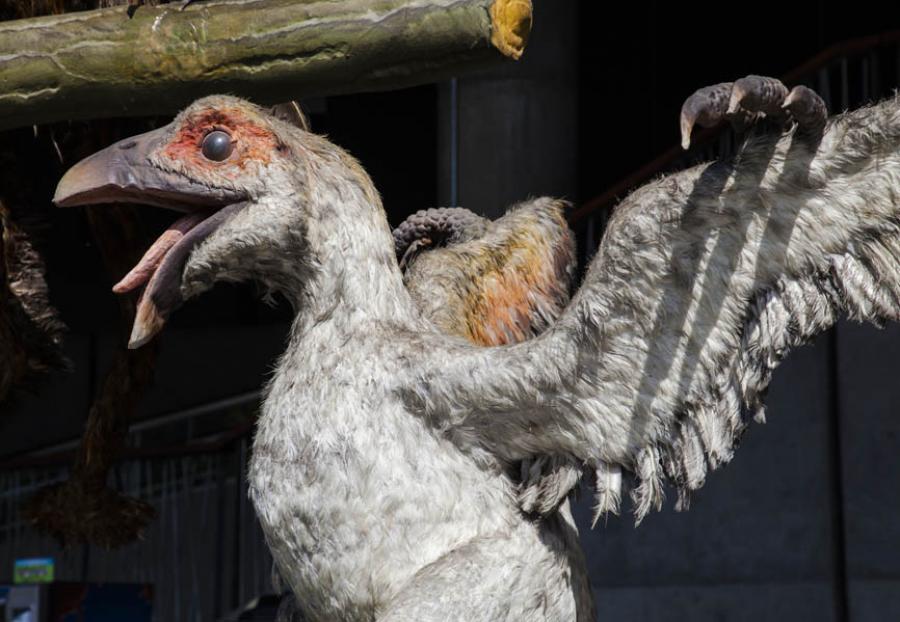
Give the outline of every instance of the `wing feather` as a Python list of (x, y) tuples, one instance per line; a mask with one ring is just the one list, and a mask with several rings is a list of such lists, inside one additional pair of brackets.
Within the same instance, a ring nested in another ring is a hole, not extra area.
[(483, 232), (471, 239), (418, 253), (407, 265), (403, 279), (421, 311), (446, 333), (459, 336), (479, 345), (500, 345), (520, 342), (541, 333), (555, 321), (567, 304), (575, 265), (574, 240), (563, 213), (566, 203), (557, 200), (542, 198), (512, 206), (504, 216), (488, 224)]
[(618, 208), (580, 289), (553, 327), (535, 339), (509, 347), (474, 349), (449, 343), (405, 392), (410, 406), (440, 425), (465, 427), (467, 435), (507, 461), (541, 453), (576, 457), (595, 472), (598, 512), (617, 510), (623, 470), (634, 475), (631, 495), (637, 520), (662, 504), (666, 479), (678, 488), (678, 507), (687, 507), (690, 493), (703, 485), (709, 470), (729, 461), (749, 419), (764, 420), (764, 395), (774, 370), (791, 348), (804, 344), (845, 314), (854, 319), (877, 323), (900, 318), (900, 137), (900, 99), (895, 99), (832, 118), (820, 141), (791, 132), (751, 137), (734, 159), (700, 166), (653, 182), (631, 194)]

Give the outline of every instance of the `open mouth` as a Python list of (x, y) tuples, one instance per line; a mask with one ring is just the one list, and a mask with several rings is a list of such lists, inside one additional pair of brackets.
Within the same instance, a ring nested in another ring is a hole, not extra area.
[(156, 276), (158, 270), (163, 263), (171, 264), (173, 261), (165, 262), (166, 258), (173, 252), (172, 257), (179, 254), (176, 248), (185, 246), (185, 237), (207, 219), (209, 215), (201, 212), (184, 216), (178, 219), (168, 227), (158, 239), (153, 243), (140, 260), (112, 289), (116, 294), (126, 294), (146, 285)]
[(79, 162), (67, 172), (57, 186), (53, 203), (62, 207), (126, 202), (161, 207), (186, 213), (166, 229), (129, 273), (112, 288), (118, 295), (141, 290), (133, 327), (128, 346), (133, 349), (144, 345), (160, 332), (171, 313), (182, 304), (181, 284), (184, 268), (192, 251), (242, 206), (244, 198), (233, 192), (207, 186), (176, 173), (161, 170), (149, 164), (148, 155), (166, 138), (168, 128), (164, 127), (117, 143)]
[(129, 273), (113, 286), (113, 291), (118, 294), (125, 294), (142, 288), (136, 311), (135, 319), (128, 347), (134, 349), (145, 344), (161, 331), (171, 313), (183, 303), (181, 286), (184, 267), (192, 251), (227, 219), (230, 214), (243, 206), (234, 204), (215, 211), (205, 211), (189, 214), (178, 219), (163, 232)]

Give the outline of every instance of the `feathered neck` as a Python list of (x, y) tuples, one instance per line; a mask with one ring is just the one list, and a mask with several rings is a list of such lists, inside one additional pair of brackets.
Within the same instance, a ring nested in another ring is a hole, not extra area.
[(393, 240), (380, 199), (369, 177), (355, 160), (343, 151), (327, 142), (327, 148), (309, 160), (305, 193), (312, 216), (304, 232), (309, 268), (305, 282), (297, 292), (294, 302), (298, 313), (292, 332), (299, 337), (323, 322), (339, 322), (349, 331), (372, 321), (401, 322), (411, 326), (420, 317), (404, 285), (395, 254)]

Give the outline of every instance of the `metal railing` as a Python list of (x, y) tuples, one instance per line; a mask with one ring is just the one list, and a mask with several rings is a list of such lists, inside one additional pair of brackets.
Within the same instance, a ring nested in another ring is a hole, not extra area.
[[(149, 502), (158, 512), (141, 539), (111, 552), (92, 545), (65, 548), (33, 528), (21, 515), (22, 504), (43, 487), (67, 479), (74, 453), (65, 446), (37, 455), (28, 455), (4, 461), (0, 474), (0, 568), (12, 569), (14, 559), (38, 555), (54, 557), (57, 580), (105, 582), (124, 581), (154, 584), (154, 621), (193, 622), (216, 620), (250, 599), (273, 591), (270, 582), (272, 560), (249, 500), (245, 474), (253, 423), (247, 422), (220, 433), (176, 445), (126, 448), (111, 472), (109, 484), (119, 492)], [(246, 395), (215, 403), (221, 408), (249, 399)], [(164, 419), (162, 425), (181, 422), (183, 413)], [(192, 415), (207, 411), (198, 407), (185, 412)], [(0, 580), (10, 579), (0, 571)]]

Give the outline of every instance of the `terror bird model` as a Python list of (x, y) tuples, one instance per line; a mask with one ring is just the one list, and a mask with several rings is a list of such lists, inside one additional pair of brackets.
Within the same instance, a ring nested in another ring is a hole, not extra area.
[(578, 477), (548, 477), (550, 495), (523, 510), (522, 482), (534, 469), (591, 475), (598, 514), (618, 509), (627, 472), (634, 477), (630, 492), (638, 519), (662, 503), (664, 479), (679, 489), (679, 506), (704, 482), (707, 471), (727, 461), (749, 417), (763, 418), (762, 395), (773, 370), (789, 350), (833, 324), (841, 313), (875, 322), (900, 316), (900, 102), (897, 98), (827, 120), (821, 100), (802, 86), (790, 92), (775, 80), (751, 77), (699, 91), (683, 106), (682, 127), (687, 142), (692, 126), (734, 119), (746, 126), (764, 115), (777, 130), (751, 132), (734, 159), (702, 165), (643, 186), (620, 204), (577, 294), (556, 321), (537, 337), (510, 346), (478, 346), (438, 328), (405, 287), (379, 197), (364, 169), (335, 145), (230, 96), (198, 100), (166, 127), (116, 144), (73, 167), (60, 182), (55, 199), (60, 206), (122, 201), (138, 202), (187, 212), (118, 289), (144, 288), (132, 338), (135, 348), (153, 337), (178, 305), (222, 280), (254, 279), (289, 298), (297, 311), (288, 346), (270, 383), (255, 438), (249, 476), (251, 496), (278, 568), (308, 620), (436, 621), (593, 620), (591, 597), (574, 527), (559, 505)]

